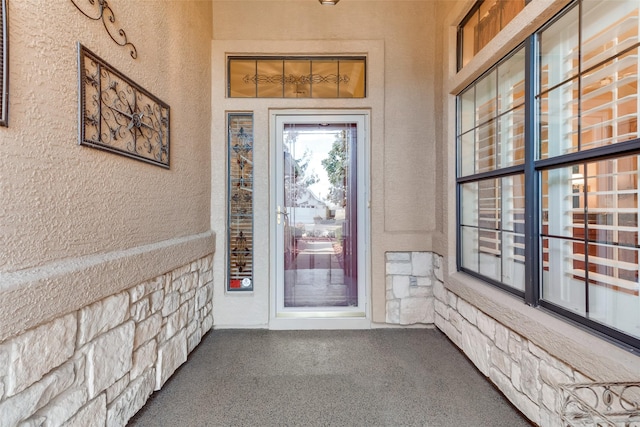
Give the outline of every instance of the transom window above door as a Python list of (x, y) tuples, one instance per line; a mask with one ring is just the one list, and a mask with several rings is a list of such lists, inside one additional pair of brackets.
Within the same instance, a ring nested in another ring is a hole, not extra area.
[(364, 98), (366, 94), (366, 57), (283, 57), (263, 56), (259, 57), (231, 56), (227, 58), (227, 95), (231, 98)]

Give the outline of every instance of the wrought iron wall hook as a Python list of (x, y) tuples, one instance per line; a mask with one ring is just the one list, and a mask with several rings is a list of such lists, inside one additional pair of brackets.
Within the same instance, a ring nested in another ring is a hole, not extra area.
[[(92, 20), (96, 21), (101, 20), (106, 31), (113, 41), (120, 46), (129, 47), (131, 57), (135, 59), (137, 58), (137, 50), (134, 44), (128, 41), (125, 31), (122, 28), (118, 29), (115, 28), (115, 24), (116, 20), (114, 12), (108, 4), (106, 0), (85, 0), (95, 9), (92, 14), (85, 12), (76, 2), (76, 0), (70, 0), (73, 4), (83, 15)], [(113, 36), (115, 31), (118, 36)]]

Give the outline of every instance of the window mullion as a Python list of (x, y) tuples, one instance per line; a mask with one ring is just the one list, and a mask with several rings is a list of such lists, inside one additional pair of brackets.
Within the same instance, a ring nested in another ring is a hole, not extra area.
[(525, 302), (529, 305), (537, 307), (540, 295), (539, 286), (539, 279), (541, 258), (539, 249), (540, 241), (540, 233), (539, 204), (540, 194), (538, 173), (535, 168), (536, 153), (538, 130), (536, 116), (538, 82), (534, 79), (540, 75), (536, 72), (537, 62), (537, 36), (531, 35), (525, 43), (525, 136), (525, 260)]

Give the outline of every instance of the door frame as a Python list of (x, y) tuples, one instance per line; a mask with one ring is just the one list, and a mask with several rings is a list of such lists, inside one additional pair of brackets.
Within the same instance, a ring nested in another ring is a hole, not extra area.
[[(270, 305), (269, 329), (367, 329), (371, 327), (370, 312), (371, 301), (370, 276), (370, 143), (370, 110), (366, 109), (275, 109), (269, 111), (270, 188), (269, 205), (270, 244), (269, 257), (270, 272), (269, 283)], [(278, 152), (279, 145), (277, 142), (278, 134), (281, 130), (280, 122), (291, 117), (293, 123), (325, 122), (332, 123), (357, 122), (359, 135), (362, 139), (357, 141), (357, 167), (358, 193), (357, 197), (358, 215), (357, 219), (358, 227), (358, 292), (359, 304), (357, 310), (307, 310), (278, 312), (278, 282), (284, 272), (278, 268), (278, 257), (281, 250), (278, 246), (277, 204), (278, 160), (282, 154)]]

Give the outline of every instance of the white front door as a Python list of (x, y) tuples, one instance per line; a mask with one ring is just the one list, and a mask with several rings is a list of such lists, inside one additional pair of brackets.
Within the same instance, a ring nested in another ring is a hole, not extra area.
[(271, 327), (295, 328), (306, 327), (361, 327), (367, 322), (367, 249), (368, 235), (367, 124), (368, 114), (338, 113), (274, 113), (272, 118), (274, 173), (272, 228), (275, 246), (272, 251), (274, 270), (273, 281)]

